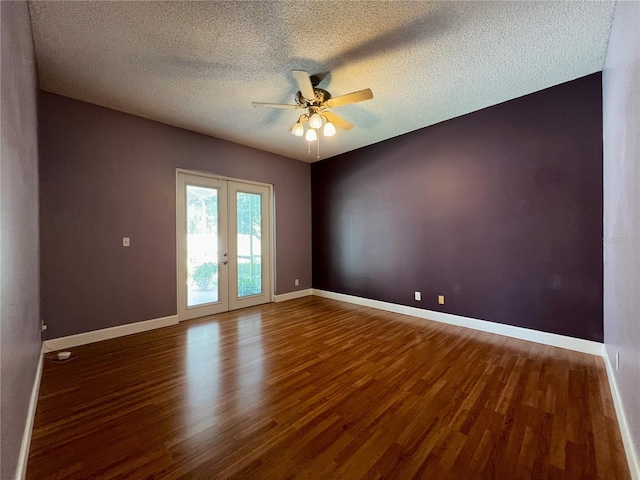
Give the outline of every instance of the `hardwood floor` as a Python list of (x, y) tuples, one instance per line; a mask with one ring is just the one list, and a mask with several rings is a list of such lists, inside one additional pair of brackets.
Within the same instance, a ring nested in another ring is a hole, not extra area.
[(29, 479), (65, 478), (146, 478), (357, 479), (361, 478), (506, 479), (629, 479), (629, 475), (602, 358), (315, 297), (255, 307), (73, 349), (80, 357), (66, 364), (45, 363), (27, 473)]

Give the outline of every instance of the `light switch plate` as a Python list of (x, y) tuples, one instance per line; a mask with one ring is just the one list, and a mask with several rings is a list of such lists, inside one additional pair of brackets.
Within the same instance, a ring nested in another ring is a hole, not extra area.
[(125, 247), (129, 247), (130, 245), (130, 238), (128, 237), (123, 237), (123, 246)]

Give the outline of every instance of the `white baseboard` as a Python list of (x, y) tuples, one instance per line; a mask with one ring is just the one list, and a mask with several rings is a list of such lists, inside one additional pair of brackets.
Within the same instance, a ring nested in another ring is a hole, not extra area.
[(82, 345), (138, 333), (178, 324), (178, 315), (174, 315), (165, 317), (118, 326), (88, 332), (49, 340), (45, 341), (45, 347), (47, 351), (67, 349)]
[(42, 374), (44, 355), (44, 344), (41, 349), (40, 356), (36, 372), (29, 402), (29, 406), (23, 434), (16, 472), (15, 480), (21, 480), (25, 479), (29, 455), (32, 434), (35, 417)]
[(614, 406), (625, 451), (632, 479), (635, 480), (640, 480), (640, 462), (634, 448), (634, 444), (622, 401), (618, 387), (614, 369), (609, 356), (606, 350), (606, 346), (603, 346), (603, 356)]
[[(313, 295), (392, 312), (492, 333), (595, 355), (602, 356), (603, 343), (513, 326), (477, 319), (374, 300), (316, 289), (306, 289), (274, 296), (275, 303)], [(48, 351), (64, 349), (164, 327), (178, 324), (178, 315), (165, 317), (113, 327), (45, 341), (45, 349)]]
[(313, 295), (359, 305), (411, 316), (497, 334), (543, 344), (581, 352), (594, 355), (601, 356), (603, 347), (602, 343), (555, 334), (519, 327), (501, 324), (488, 321), (401, 305), (375, 300), (321, 290), (313, 289)]
[(312, 289), (306, 289), (302, 290), (290, 292), (284, 294), (274, 295), (274, 302), (281, 302), (295, 299), (303, 297), (312, 295)]

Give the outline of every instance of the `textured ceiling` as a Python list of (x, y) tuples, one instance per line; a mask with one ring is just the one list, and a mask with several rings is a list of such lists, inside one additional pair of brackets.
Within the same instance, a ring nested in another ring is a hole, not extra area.
[(300, 112), (289, 110), (255, 109), (250, 102), (293, 103), (297, 88), (289, 70), (301, 69), (325, 75), (320, 85), (335, 97), (368, 87), (374, 91), (374, 99), (332, 110), (357, 126), (351, 130), (321, 141), (321, 159), (333, 156), (601, 70), (605, 55), (613, 9), (612, 1), (602, 2), (372, 2), (247, 2), (124, 2), (107, 1), (101, 2), (30, 2), (30, 6), (41, 89), (306, 161), (315, 161), (316, 154), (307, 155), (307, 142), (288, 133)]

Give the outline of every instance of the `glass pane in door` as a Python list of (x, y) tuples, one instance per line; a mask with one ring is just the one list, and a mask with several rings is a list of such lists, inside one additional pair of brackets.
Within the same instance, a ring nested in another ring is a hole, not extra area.
[(186, 189), (187, 251), (187, 271), (188, 275), (187, 296), (187, 306), (191, 307), (216, 302), (219, 298), (218, 271), (218, 189), (187, 185)]
[(262, 293), (262, 274), (261, 237), (262, 215), (261, 210), (262, 198), (260, 194), (237, 192), (236, 198), (237, 206), (237, 276), (238, 280), (237, 293), (239, 298)]

